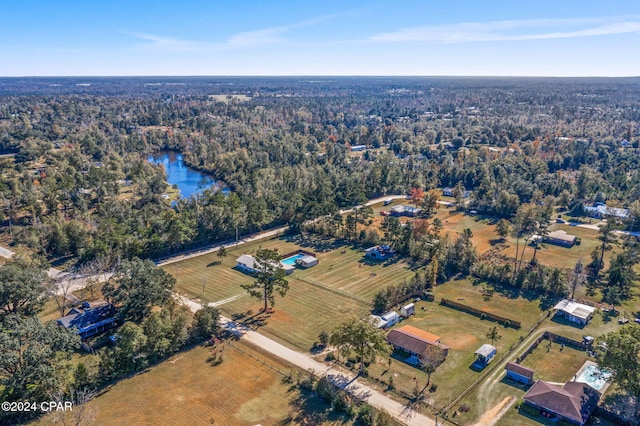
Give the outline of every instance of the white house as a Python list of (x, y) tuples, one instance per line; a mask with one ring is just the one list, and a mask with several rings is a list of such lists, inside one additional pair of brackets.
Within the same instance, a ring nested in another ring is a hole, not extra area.
[(308, 268), (314, 266), (318, 264), (318, 260), (316, 257), (309, 255), (305, 255), (305, 256), (296, 260), (296, 263), (301, 266), (305, 268)]
[(583, 206), (583, 209), (586, 215), (596, 218), (615, 217), (619, 218), (624, 219), (629, 217), (629, 210), (627, 209), (613, 207), (609, 207), (603, 203), (596, 203), (592, 206)]
[(236, 259), (237, 265), (238, 268), (250, 273), (252, 273), (256, 272), (255, 265), (255, 261), (256, 261), (254, 257), (249, 255), (244, 254), (242, 255)]
[(594, 307), (565, 299), (564, 299), (554, 306), (554, 308), (559, 316), (564, 316), (568, 320), (585, 326), (593, 316), (595, 309)]
[[(237, 268), (238, 268), (248, 273), (252, 274), (257, 272), (257, 263), (255, 258), (250, 255), (244, 254), (236, 259), (237, 264)], [(283, 269), (287, 275), (291, 273), (295, 270), (295, 265), (290, 265), (284, 264), (280, 262), (279, 267)]]

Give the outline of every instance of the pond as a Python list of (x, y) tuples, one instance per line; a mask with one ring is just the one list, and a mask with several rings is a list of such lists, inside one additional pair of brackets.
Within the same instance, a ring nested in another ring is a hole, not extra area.
[(176, 185), (182, 198), (187, 198), (213, 186), (222, 189), (226, 191), (224, 183), (216, 180), (210, 176), (202, 173), (185, 165), (182, 154), (171, 151), (160, 151), (159, 153), (149, 156), (148, 161), (153, 164), (162, 164), (167, 174), (167, 180), (170, 185)]

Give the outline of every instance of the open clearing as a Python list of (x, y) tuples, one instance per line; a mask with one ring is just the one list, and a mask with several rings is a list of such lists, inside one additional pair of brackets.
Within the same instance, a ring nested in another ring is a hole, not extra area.
[(312, 237), (304, 238), (294, 238), (281, 237), (256, 242), (228, 249), (228, 255), (222, 259), (213, 253), (162, 266), (165, 270), (177, 278), (176, 290), (191, 299), (207, 303), (242, 296), (221, 306), (221, 311), (228, 316), (243, 314), (250, 317), (262, 307), (261, 301), (246, 295), (239, 285), (252, 282), (255, 278), (236, 269), (235, 259), (242, 254), (253, 254), (260, 248), (276, 249), (283, 254), (301, 249), (316, 252), (320, 264), (306, 270), (298, 268), (294, 273), (288, 276), (289, 290), (284, 298), (276, 298), (275, 313), (253, 322), (272, 337), (303, 351), (309, 350), (322, 330), (331, 332), (335, 326), (350, 316), (362, 317), (368, 313), (373, 295), (381, 289), (411, 277), (414, 273), (405, 261), (393, 259), (386, 262), (364, 262), (362, 248), (330, 239)]
[[(436, 407), (441, 408), (479, 377), (481, 372), (474, 369), (472, 365), (475, 360), (474, 352), (484, 343), (491, 343), (486, 337), (487, 330), (496, 324), (463, 312), (440, 305), (436, 302), (429, 302), (421, 301), (416, 304), (416, 314), (408, 319), (401, 322), (398, 326), (411, 325), (437, 335), (441, 337), (441, 342), (451, 347), (446, 359), (431, 376), (431, 382), (437, 383), (437, 391), (428, 395)], [(415, 377), (419, 386), (424, 386), (427, 377), (424, 372), (399, 360), (393, 360), (390, 369), (386, 360), (382, 360), (376, 365), (370, 367), (370, 374), (374, 377), (380, 377), (387, 382), (390, 375), (394, 375), (394, 386), (410, 395), (416, 383)], [(493, 344), (498, 350), (496, 357), (500, 357), (509, 346), (517, 341), (522, 331), (497, 325), (503, 338)]]
[(557, 343), (553, 343), (543, 340), (534, 351), (523, 360), (522, 365), (530, 368), (536, 371), (534, 378), (546, 381), (562, 383), (572, 380), (573, 376), (588, 358), (586, 352), (577, 350), (566, 346), (562, 349), (561, 345)]
[[(282, 383), (282, 375), (253, 358), (254, 357), (283, 372), (289, 372), (289, 367), (280, 360), (270, 358), (239, 341), (232, 344), (250, 354), (249, 356), (225, 344), (223, 352), (224, 361), (220, 365), (212, 366), (206, 363), (212, 348), (198, 347), (187, 352), (181, 353), (139, 375), (119, 382), (88, 404), (95, 410), (95, 424), (126, 425), (147, 425), (162, 424), (185, 425), (280, 425), (290, 417), (297, 424), (312, 421), (306, 424), (337, 425), (352, 424), (332, 412), (329, 407), (317, 398), (307, 398), (297, 390), (290, 390), (290, 385)], [(47, 424), (45, 417), (40, 424)]]

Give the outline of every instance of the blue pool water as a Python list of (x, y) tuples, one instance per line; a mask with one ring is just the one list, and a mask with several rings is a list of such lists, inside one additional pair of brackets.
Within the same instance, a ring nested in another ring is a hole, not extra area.
[(282, 260), (280, 262), (286, 265), (290, 265), (294, 266), (296, 264), (296, 260), (301, 258), (305, 256), (303, 253), (299, 253), (295, 255)]
[(588, 365), (576, 379), (575, 381), (588, 384), (595, 389), (598, 390), (602, 389), (612, 375), (610, 371), (604, 370), (600, 370), (597, 366), (593, 365)]

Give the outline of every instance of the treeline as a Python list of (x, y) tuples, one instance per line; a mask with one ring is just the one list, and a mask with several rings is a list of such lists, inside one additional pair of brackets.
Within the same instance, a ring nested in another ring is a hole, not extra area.
[[(611, 205), (630, 206), (638, 197), (640, 158), (634, 148), (620, 149), (619, 140), (626, 137), (633, 145), (638, 140), (628, 106), (638, 99), (621, 83), (608, 86), (558, 82), (547, 88), (538, 81), (508, 81), (400, 80), (388, 82), (347, 79), (316, 86), (284, 80), (248, 80), (232, 90), (250, 96), (250, 100), (218, 102), (201, 93), (203, 81), (190, 81), (182, 92), (150, 90), (133, 97), (97, 94), (42, 96), (7, 96), (0, 98), (0, 148), (17, 155), (0, 160), (0, 190), (4, 210), (4, 230), (10, 241), (27, 246), (50, 258), (73, 256), (83, 263), (98, 257), (123, 258), (159, 256), (233, 237), (236, 231), (244, 233), (286, 224), (296, 228), (307, 220), (362, 203), (367, 198), (418, 188), (425, 191), (445, 185), (474, 191), (469, 207), (481, 212), (511, 219), (521, 203), (554, 203), (568, 208), (590, 201), (606, 201)], [(163, 148), (181, 151), (187, 164), (218, 177), (229, 186), (232, 196), (209, 191), (196, 199), (180, 201), (174, 208), (161, 196), (166, 189), (161, 168), (146, 164), (147, 154)], [(372, 148), (360, 156), (351, 155), (349, 147), (360, 143)], [(122, 86), (142, 84), (135, 79), (118, 81)], [(129, 186), (134, 193), (122, 194)], [(575, 89), (586, 96), (575, 97)], [(617, 124), (608, 126), (614, 116)]]
[[(171, 296), (175, 279), (148, 260), (135, 259), (122, 261), (116, 268), (113, 275), (102, 287), (103, 297), (116, 306), (118, 323), (125, 322), (114, 334), (115, 344), (96, 351), (94, 356), (87, 355), (80, 363), (72, 361), (73, 354), (80, 350), (81, 342), (76, 329), (66, 329), (54, 321), (42, 322), (38, 316), (47, 300), (54, 297), (65, 314), (69, 302), (66, 292), (60, 295), (61, 284), (50, 280), (46, 273), (48, 266), (42, 258), (26, 256), (18, 252), (11, 261), (0, 267), (0, 365), (0, 399), (4, 402), (34, 402), (39, 406), (40, 402), (59, 400), (73, 401), (77, 409), (101, 388), (119, 379), (133, 374), (168, 357), (187, 346), (210, 339), (219, 332), (219, 312), (214, 308), (206, 307), (193, 314)], [(21, 423), (43, 413), (39, 410), (19, 411), (3, 410), (0, 414), (0, 424), (14, 424)]]

